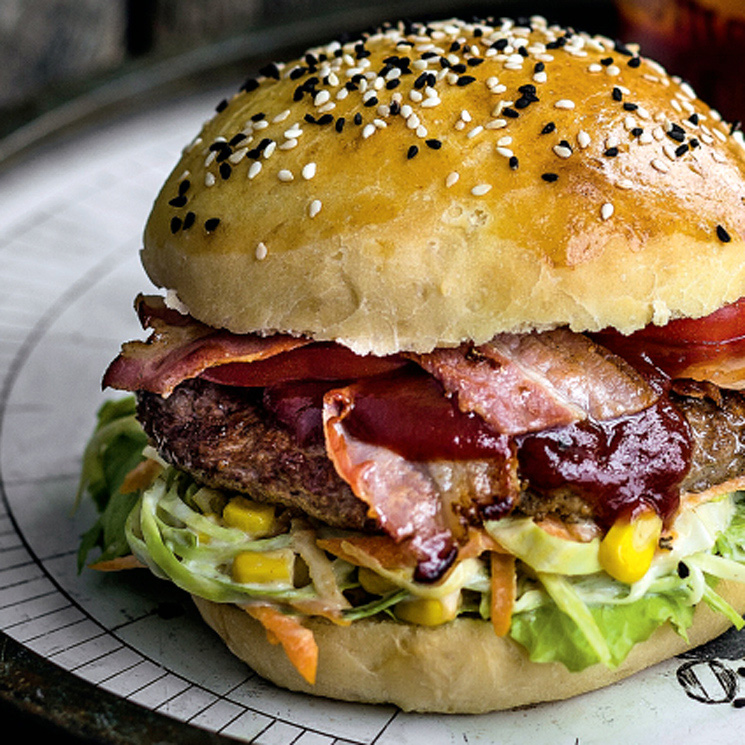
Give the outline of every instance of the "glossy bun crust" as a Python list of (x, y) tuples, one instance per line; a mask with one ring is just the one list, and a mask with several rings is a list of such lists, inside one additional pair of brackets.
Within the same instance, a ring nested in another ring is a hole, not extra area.
[[(414, 626), (381, 619), (361, 620), (345, 628), (317, 619), (308, 621), (319, 647), (319, 671), (315, 686), (309, 686), (288, 661), (280, 645), (269, 644), (264, 627), (236, 606), (194, 598), (203, 619), (219, 634), (231, 651), (264, 677), (285, 688), (343, 700), (371, 703), (392, 703), (407, 711), (455, 713), (480, 713), (563, 699), (606, 686), (718, 636), (730, 623), (722, 616), (714, 613), (703, 603), (696, 609), (688, 643), (668, 625), (661, 627), (646, 641), (637, 645), (617, 671), (598, 664), (576, 674), (558, 663), (531, 663), (523, 649), (509, 638), (496, 637), (490, 623), (465, 617), (439, 627)], [(724, 582), (716, 589), (735, 607), (745, 611), (745, 585)]]
[(425, 350), (470, 339), (480, 344), (498, 332), (568, 325), (578, 331), (613, 326), (625, 332), (677, 316), (701, 316), (745, 294), (745, 195), (743, 138), (657, 64), (606, 39), (569, 32), (533, 18), (532, 28), (453, 21), (427, 25), (393, 25), (352, 42), (317, 48), (295, 62), (269, 65), (220, 107), (168, 177), (147, 225), (142, 260), (154, 283), (172, 290), (200, 321), (237, 331), (284, 331), (341, 341), (359, 352), (388, 353), (402, 349)]

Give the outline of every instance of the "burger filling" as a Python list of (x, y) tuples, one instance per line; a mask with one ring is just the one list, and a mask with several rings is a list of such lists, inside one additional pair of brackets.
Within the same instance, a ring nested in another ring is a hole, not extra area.
[[(104, 385), (137, 392), (137, 404), (128, 398), (105, 405), (86, 455), (81, 486), (95, 497), (102, 517), (82, 541), (80, 561), (96, 546), (103, 548), (99, 569), (131, 565), (133, 558), (197, 596), (242, 605), (280, 641), (306, 680), (315, 676), (314, 641), (302, 622), (314, 615), (342, 625), (382, 613), (404, 622), (437, 626), (464, 614), (490, 620), (496, 633), (519, 641), (535, 661), (560, 661), (574, 671), (598, 662), (618, 666), (633, 646), (668, 621), (683, 635), (702, 600), (742, 627), (743, 621), (714, 590), (718, 579), (745, 580), (745, 504), (737, 491), (745, 457), (745, 399), (730, 387), (738, 386), (738, 336), (710, 339), (717, 322), (673, 322), (661, 338), (649, 330), (634, 338), (607, 332), (590, 337), (563, 329), (540, 333), (499, 335), (486, 344), (380, 358), (360, 357), (340, 345), (287, 336), (259, 337), (212, 329), (168, 308), (158, 298), (140, 297), (136, 305), (143, 325), (154, 330), (147, 342), (129, 342), (105, 374)], [(701, 347), (711, 351), (709, 363), (702, 363)]]

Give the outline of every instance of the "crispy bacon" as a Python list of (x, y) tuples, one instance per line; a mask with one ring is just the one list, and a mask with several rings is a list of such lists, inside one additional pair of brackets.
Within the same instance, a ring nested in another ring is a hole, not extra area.
[(147, 341), (133, 341), (124, 344), (121, 352), (110, 365), (103, 378), (103, 386), (132, 391), (144, 390), (166, 396), (183, 380), (195, 377), (212, 367), (228, 363), (258, 361), (307, 344), (311, 340), (282, 335), (264, 337), (252, 334), (234, 334), (224, 330), (216, 330), (188, 316), (183, 316), (167, 308), (161, 298), (139, 296), (136, 302), (138, 313), (144, 327), (153, 329)]
[(601, 421), (635, 413), (653, 404), (660, 396), (645, 379), (626, 362), (584, 336), (563, 328), (548, 332), (523, 334), (501, 334), (485, 344), (475, 347), (465, 345), (450, 349), (438, 349), (428, 354), (412, 356), (422, 367), (438, 379), (450, 394), (455, 394), (461, 410), (476, 413), (499, 433), (517, 435), (569, 424), (589, 418)]
[(492, 504), (495, 498), (509, 500), (518, 485), (513, 467), (516, 462), (507, 444), (501, 458), (495, 452), (490, 460), (430, 461), (413, 461), (383, 445), (362, 441), (350, 433), (346, 420), (353, 415), (357, 395), (364, 397), (361, 384), (327, 392), (324, 401), (324, 430), (327, 452), (340, 476), (349, 484), (355, 495), (368, 505), (370, 517), (376, 520), (384, 532), (412, 554), (417, 564), (415, 576), (421, 581), (433, 582), (441, 577), (455, 559), (457, 552), (457, 538), (467, 539), (467, 519), (478, 511), (479, 506)]

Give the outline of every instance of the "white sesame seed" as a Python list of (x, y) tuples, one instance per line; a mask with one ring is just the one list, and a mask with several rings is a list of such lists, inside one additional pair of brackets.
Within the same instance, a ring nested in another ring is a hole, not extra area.
[(663, 144), (663, 152), (671, 161), (675, 161), (676, 159), (675, 149), (668, 143)]
[(285, 182), (290, 182), (294, 180), (294, 175), (290, 170), (286, 169), (281, 169), (278, 173), (278, 177), (280, 181)]
[(598, 63), (593, 63), (588, 66), (588, 72), (593, 73), (598, 73), (602, 72), (603, 68), (603, 66)]
[(262, 242), (260, 242), (255, 249), (255, 253), (256, 259), (261, 261), (266, 258), (268, 253), (266, 245)]
[(423, 100), (423, 94), (419, 91), (413, 88), (409, 93), (409, 98), (413, 101), (419, 103)]
[(607, 149), (617, 148), (620, 144), (620, 141), (617, 135), (611, 133), (606, 139), (605, 145)]
[(575, 108), (575, 103), (568, 99), (561, 99), (555, 103), (555, 108), (565, 110), (571, 110)]
[(506, 147), (512, 144), (513, 140), (514, 139), (510, 136), (502, 136), (497, 142), (497, 146), (502, 147)]
[(468, 139), (472, 139), (477, 136), (483, 131), (484, 127), (480, 125), (479, 125), (470, 130), (467, 134)]
[(658, 158), (651, 160), (651, 164), (654, 169), (662, 173), (669, 173), (669, 168), (665, 162)]
[(420, 138), (424, 139), (423, 138), (427, 137), (428, 132), (427, 128), (423, 125), (419, 125), (416, 130), (416, 135)]
[(605, 221), (609, 219), (613, 216), (614, 210), (614, 204), (607, 202), (602, 205), (600, 213), (601, 219)]
[(310, 204), (308, 210), (309, 217), (313, 218), (321, 211), (322, 205), (321, 201), (315, 198)]
[(645, 131), (639, 136), (638, 140), (641, 145), (648, 145), (654, 143), (654, 138), (650, 133)]
[(609, 65), (606, 69), (606, 74), (610, 76), (616, 76), (620, 75), (621, 71), (619, 67), (616, 65)]
[(291, 109), (287, 109), (280, 113), (276, 115), (273, 119), (273, 123), (278, 123), (282, 122), (288, 118), (291, 113)]
[(721, 131), (717, 129), (713, 130), (715, 136), (722, 142), (726, 142), (727, 138), (725, 134)]
[(343, 100), (348, 96), (349, 92), (347, 88), (343, 87), (337, 91), (336, 95), (336, 99), (339, 101)]
[(652, 134), (654, 138), (658, 141), (662, 141), (665, 137), (665, 133), (662, 127), (658, 126), (652, 130)]
[(465, 110), (461, 111), (460, 118), (465, 122), (470, 122), (472, 119), (471, 115), (468, 111), (468, 110), (463, 109)]
[(460, 177), (458, 172), (451, 172), (446, 179), (446, 187), (450, 188), (458, 181)]
[(633, 188), (633, 182), (629, 179), (621, 179), (615, 184), (620, 188), (625, 190), (629, 190)]
[(312, 179), (315, 175), (317, 170), (317, 166), (315, 162), (309, 162), (303, 167), (302, 172), (302, 177), (307, 180)]
[(454, 124), (454, 128), (459, 131), (461, 131), (465, 128), (466, 124), (463, 120), (459, 120)]
[(587, 148), (591, 143), (591, 138), (589, 134), (583, 130), (578, 131), (577, 139), (578, 145), (583, 149)]
[(265, 120), (261, 120), (253, 123), (253, 129), (256, 130), (262, 130), (268, 127), (269, 126), (269, 122)]
[(571, 149), (565, 146), (561, 145), (555, 145), (553, 149), (554, 153), (559, 157), (565, 159), (571, 157), (572, 153)]
[(631, 115), (627, 115), (624, 120), (624, 126), (627, 131), (630, 131), (635, 128), (637, 123), (635, 118)]
[(262, 163), (258, 161), (254, 161), (251, 165), (248, 170), (248, 178), (251, 179), (255, 178), (262, 169)]
[(485, 126), (486, 129), (494, 130), (504, 128), (508, 125), (507, 120), (499, 118), (495, 119), (491, 119)]
[(482, 183), (484, 184), (479, 184), (475, 186), (471, 189), (471, 193), (475, 196), (482, 196), (489, 192), (492, 188), (491, 184)]
[(205, 159), (204, 164), (204, 168), (209, 168), (215, 160), (216, 158), (216, 151), (213, 150), (209, 152), (209, 153)]
[(206, 187), (210, 187), (214, 185), (216, 181), (214, 174), (208, 171), (205, 175), (205, 185)]
[(335, 109), (336, 105), (333, 101), (329, 101), (329, 102), (317, 108), (319, 113), (326, 113), (331, 111)]
[(718, 151), (712, 149), (711, 154), (712, 159), (719, 163), (726, 163), (726, 157)]
[(240, 162), (240, 161), (246, 154), (249, 148), (244, 147), (234, 152), (230, 155), (228, 159), (230, 163), (234, 165)]
[(540, 84), (547, 82), (547, 74), (544, 70), (539, 72), (534, 73), (533, 77), (533, 81)]
[(504, 147), (497, 147), (496, 152), (506, 158), (510, 158), (513, 157), (514, 153), (511, 149)]
[(406, 119), (407, 119), (411, 116), (413, 112), (413, 108), (408, 104), (403, 104), (400, 110), (401, 116)]
[(279, 149), (284, 151), (289, 150), (295, 148), (298, 144), (298, 139), (290, 139), (283, 142), (280, 146), (279, 144)]
[(369, 138), (373, 134), (374, 134), (377, 129), (373, 123), (369, 123), (362, 129), (362, 137), (365, 139)]
[(441, 103), (441, 99), (438, 97), (428, 97), (420, 104), (424, 108), (433, 108)]
[(266, 147), (263, 152), (263, 156), (266, 160), (273, 154), (276, 149), (277, 145), (276, 141), (271, 141)]

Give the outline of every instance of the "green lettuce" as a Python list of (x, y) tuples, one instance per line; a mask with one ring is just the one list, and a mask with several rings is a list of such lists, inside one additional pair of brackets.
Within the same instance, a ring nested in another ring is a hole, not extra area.
[(125, 535), (125, 523), (140, 496), (136, 493), (123, 494), (120, 489), (125, 477), (143, 458), (143, 450), (149, 440), (135, 417), (135, 400), (133, 396), (107, 401), (99, 410), (94, 431), (84, 451), (79, 485), (76, 501), (76, 506), (87, 492), (98, 512), (98, 519), (82, 536), (77, 556), (78, 572), (83, 569), (92, 550), (100, 549), (99, 561), (111, 560), (132, 553)]

